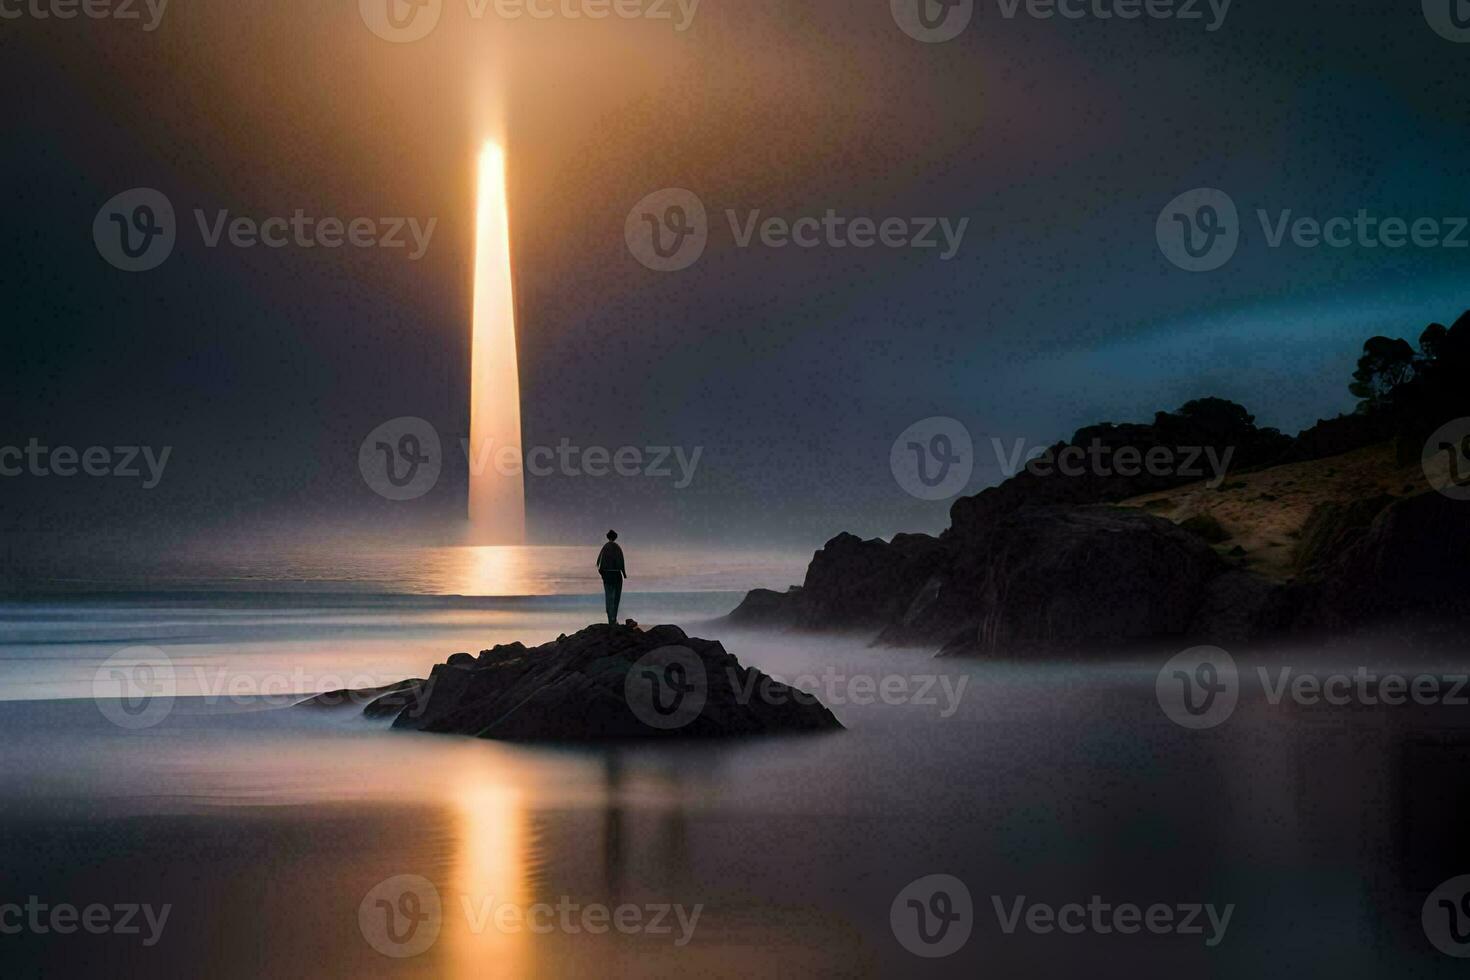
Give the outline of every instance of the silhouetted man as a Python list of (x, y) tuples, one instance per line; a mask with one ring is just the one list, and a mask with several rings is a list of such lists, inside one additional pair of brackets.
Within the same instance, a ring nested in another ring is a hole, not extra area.
[(618, 536), (615, 530), (608, 530), (607, 535), (607, 543), (602, 548), (597, 560), (597, 567), (603, 581), (609, 625), (616, 625), (623, 581), (626, 577), (626, 570), (622, 550), (616, 542)]

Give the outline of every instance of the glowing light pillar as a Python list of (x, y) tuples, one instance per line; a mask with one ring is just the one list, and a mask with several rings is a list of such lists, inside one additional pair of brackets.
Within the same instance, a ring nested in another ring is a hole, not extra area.
[(519, 384), (511, 271), (504, 152), (498, 144), (487, 141), (479, 159), (472, 345), (471, 386), (469, 513), (472, 541), (484, 544), (521, 544), (525, 537), (525, 507), (523, 475), (520, 468), (521, 426)]

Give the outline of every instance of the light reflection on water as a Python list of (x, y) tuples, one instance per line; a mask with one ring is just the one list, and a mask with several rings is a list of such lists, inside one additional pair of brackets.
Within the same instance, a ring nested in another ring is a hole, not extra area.
[[(102, 964), (177, 975), (209, 958), (228, 964), (221, 976), (285, 972), (466, 977), (847, 975), (1452, 976), (1459, 965), (1426, 948), (1416, 921), (1424, 893), (1470, 860), (1459, 825), (1470, 744), (1455, 710), (1331, 710), (1273, 706), (1252, 689), (1226, 726), (1201, 734), (1171, 725), (1157, 708), (1148, 665), (1082, 666), (954, 663), (849, 643), (730, 634), (730, 648), (745, 661), (781, 673), (936, 671), (970, 678), (966, 698), (949, 718), (924, 705), (842, 704), (834, 709), (849, 730), (838, 735), (671, 748), (549, 749), (389, 731), (352, 713), (230, 710), (182, 701), (158, 728), (131, 734), (111, 727), (90, 702), (0, 704), (1, 858), (9, 878), (38, 893), (174, 901), (178, 933), (156, 952), (106, 947)], [(907, 882), (940, 871), (968, 881), (983, 912), (991, 894), (1053, 901), (1212, 902), (1237, 905), (1229, 940), (1216, 950), (1182, 937), (1003, 935), (991, 921), (954, 960), (911, 961), (888, 932), (888, 903)], [(681, 902), (706, 906), (694, 941), (683, 949), (645, 937), (473, 928), (463, 903), (558, 903)], [(402, 873), (429, 878), (443, 900), (442, 936), (424, 956), (399, 964), (379, 956), (358, 933), (358, 904), (375, 884)], [(51, 947), (36, 941), (19, 947), (20, 964), (47, 961)], [(67, 958), (91, 963), (87, 945), (68, 945)]]
[[(1155, 665), (937, 662), (923, 652), (869, 648), (862, 641), (743, 633), (713, 622), (740, 594), (701, 590), (628, 592), (629, 614), (647, 623), (676, 622), (724, 643), (743, 662), (780, 675), (945, 676), (970, 682), (955, 713), (917, 704), (831, 704), (848, 731), (830, 736), (674, 748), (548, 749), (388, 731), (353, 714), (267, 709), (231, 698), (179, 699), (163, 725), (130, 734), (109, 724), (88, 697), (95, 668), (122, 645), (148, 643), (167, 651), (183, 677), (182, 695), (300, 670), (304, 691), (423, 674), (448, 653), (514, 640), (536, 643), (600, 618), (595, 595), (538, 594), (500, 599), (289, 588), (193, 595), (164, 592), (0, 599), (0, 869), (29, 894), (175, 904), (169, 942), (152, 951), (75, 939), (61, 951), (40, 936), (4, 948), (17, 976), (61, 960), (124, 974), (211, 975), (634, 976), (1126, 975), (1131, 976), (1454, 975), (1457, 965), (1426, 949), (1416, 916), (1429, 888), (1470, 866), (1461, 828), (1470, 744), (1461, 710), (1302, 710), (1248, 692), (1227, 725), (1202, 733), (1170, 725), (1154, 700)], [(918, 963), (893, 941), (887, 906), (907, 882), (938, 872), (968, 881), (982, 912), (991, 895), (1040, 897), (1048, 901), (1235, 902), (1231, 941), (1216, 950), (1179, 938), (1003, 935), (991, 923), (954, 959)], [(472, 928), (463, 906), (469, 902), (698, 903), (706, 906), (696, 938), (687, 948), (642, 938)], [(444, 934), (423, 956), (399, 963), (379, 955), (358, 932), (359, 903), (375, 884), (399, 874), (422, 874), (441, 891)], [(414, 580), (508, 586), (572, 580), (588, 553), (433, 548), (418, 556)]]
[[(165, 592), (349, 592), (379, 594), (487, 596), (538, 596), (593, 594), (601, 590), (594, 564), (601, 541), (587, 546), (546, 546), (330, 547), (317, 545), (296, 547), (203, 549), (149, 556), (96, 554), (82, 561), (34, 556), (29, 565), (13, 564), (4, 569), (0, 587), (14, 593), (110, 591)], [(645, 592), (740, 591), (761, 587), (780, 589), (801, 582), (810, 553), (700, 551), (638, 546), (637, 541), (626, 541), (631, 586)]]

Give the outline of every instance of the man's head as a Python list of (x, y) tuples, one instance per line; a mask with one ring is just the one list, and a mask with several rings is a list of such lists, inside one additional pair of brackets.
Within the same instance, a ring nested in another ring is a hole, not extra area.
[(606, 536), (608, 541), (616, 541), (618, 537), (617, 531), (613, 530), (609, 530)]

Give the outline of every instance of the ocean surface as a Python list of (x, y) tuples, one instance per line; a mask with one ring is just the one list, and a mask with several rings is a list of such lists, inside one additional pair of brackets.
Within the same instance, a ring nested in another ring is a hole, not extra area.
[[(1274, 703), (1245, 660), (1238, 706), (1219, 727), (1193, 731), (1168, 720), (1155, 691), (1160, 662), (961, 662), (839, 638), (738, 631), (718, 621), (748, 588), (798, 582), (808, 556), (740, 556), (712, 566), (686, 555), (632, 553), (623, 615), (721, 640), (742, 661), (819, 694), (847, 729), (830, 735), (676, 747), (540, 748), (392, 731), (354, 711), (292, 708), (299, 695), (423, 675), (449, 654), (518, 639), (537, 643), (602, 619), (590, 549), (434, 549), (313, 559), (299, 555), (151, 563), (145, 573), (107, 562), (36, 575), (0, 601), (0, 966), (2, 975), (563, 977), (568, 976), (1433, 977), (1463, 975), (1464, 964), (1430, 945), (1421, 914), (1438, 884), (1469, 871), (1470, 731), (1463, 706)], [(108, 666), (122, 656), (168, 667), (170, 692), (141, 715), (110, 694)], [(1267, 665), (1326, 673), (1393, 661), (1388, 651), (1280, 651)], [(915, 941), (918, 913), (955, 917), (953, 951)], [(1114, 909), (1163, 907), (1175, 929), (1132, 928)], [(944, 904), (908, 902), (916, 882), (948, 875)], [(1412, 668), (1450, 675), (1460, 654)]]

